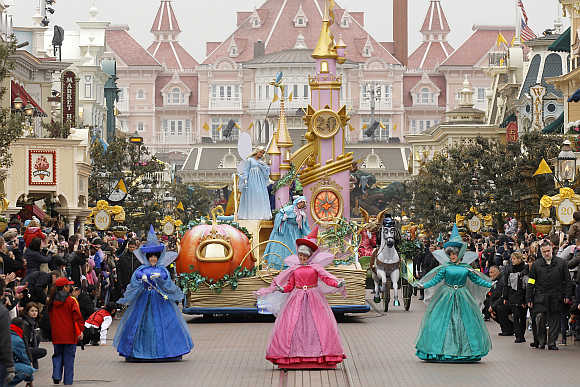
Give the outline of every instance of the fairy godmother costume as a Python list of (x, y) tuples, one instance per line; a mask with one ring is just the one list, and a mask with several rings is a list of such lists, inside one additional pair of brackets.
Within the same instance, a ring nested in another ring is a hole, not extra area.
[[(293, 203), (282, 208), (276, 215), (272, 232), (269, 239), (283, 243), (284, 245), (272, 242), (267, 244), (263, 257), (270, 267), (279, 270), (284, 268), (284, 259), (293, 253), (296, 254), (295, 240), (303, 238), (311, 232), (310, 228), (308, 224), (308, 219), (305, 208), (306, 200), (304, 196), (299, 196), (294, 199)], [(284, 244), (290, 248), (292, 252), (288, 251)], [(304, 208), (299, 208), (302, 203)]]
[(292, 255), (284, 260), (288, 268), (274, 278), (271, 285), (256, 292), (259, 308), (276, 315), (276, 320), (266, 353), (266, 359), (284, 369), (332, 369), (346, 357), (340, 341), (336, 320), (324, 294), (340, 292), (345, 296), (344, 283), (326, 271), (323, 267), (333, 261), (335, 255), (318, 249), (316, 242), (317, 227), (307, 237), (296, 240), (298, 253), (311, 256), (305, 265), (301, 265), (298, 255)]
[[(456, 226), (454, 226), (450, 240), (444, 244), (444, 250), (438, 250), (433, 253), (441, 265), (431, 271), (419, 281), (418, 286), (425, 288), (425, 299), (429, 304), (422, 321), (416, 342), (416, 355), (421, 359), (429, 361), (448, 362), (475, 362), (487, 355), (492, 346), (490, 337), (481, 314), (481, 307), (486, 294), (492, 284), (487, 276), (471, 268), (470, 264), (477, 258), (477, 254), (473, 252), (466, 252), (467, 244), (463, 242)], [(458, 263), (451, 262), (448, 253), (453, 250), (458, 251)]]
[[(183, 317), (177, 305), (184, 297), (183, 291), (174, 284), (166, 267), (176, 259), (178, 253), (166, 251), (166, 247), (159, 242), (152, 227), (150, 228), (147, 244), (135, 250), (134, 254), (142, 264), (133, 274), (122, 299), (118, 300), (118, 304), (125, 304), (129, 305), (117, 329), (113, 344), (121, 356), (125, 357), (129, 361), (169, 361), (180, 360), (182, 355), (189, 353), (194, 346)], [(149, 259), (153, 254), (159, 258), (155, 265), (151, 265)]]
[(238, 211), (238, 219), (267, 220), (271, 219), (272, 215), (270, 204), (270, 200), (267, 187), (269, 183), (270, 167), (260, 158), (256, 158), (265, 151), (265, 147), (259, 146), (250, 155), (239, 167), (239, 187), (241, 194)]

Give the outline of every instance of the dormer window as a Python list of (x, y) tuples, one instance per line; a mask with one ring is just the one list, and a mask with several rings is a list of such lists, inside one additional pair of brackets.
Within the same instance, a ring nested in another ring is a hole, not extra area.
[(345, 11), (342, 17), (340, 22), (340, 26), (343, 28), (349, 28), (350, 26), (350, 16), (347, 11)]
[(303, 10), (302, 6), (301, 4), (293, 20), (294, 26), (297, 28), (302, 28), (306, 27), (308, 23), (308, 19), (305, 14)]
[(262, 24), (260, 17), (256, 10), (255, 9), (251, 17), (250, 22), (252, 28), (260, 28)]
[(371, 57), (373, 52), (373, 47), (371, 42), (370, 37), (368, 37), (364, 47), (363, 49), (362, 56), (365, 57)]
[(180, 88), (176, 87), (175, 87), (171, 89), (171, 90), (167, 95), (167, 103), (170, 104), (183, 104), (184, 102), (184, 96)]
[(236, 42), (234, 38), (232, 38), (229, 48), (229, 56), (233, 58), (237, 57), (239, 54), (239, 50), (237, 46)]
[(433, 104), (433, 93), (427, 88), (423, 88), (421, 89), (420, 98), (420, 103), (423, 104)]

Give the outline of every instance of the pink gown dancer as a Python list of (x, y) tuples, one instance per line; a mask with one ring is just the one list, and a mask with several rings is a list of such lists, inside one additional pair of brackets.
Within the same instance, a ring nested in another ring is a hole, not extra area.
[(317, 226), (306, 238), (296, 240), (298, 255), (289, 256), (284, 262), (290, 267), (277, 276), (269, 287), (256, 291), (259, 308), (277, 316), (266, 353), (266, 359), (277, 365), (282, 369), (333, 369), (346, 357), (341, 343), (336, 320), (324, 294), (340, 292), (345, 296), (344, 281), (339, 280), (323, 268), (335, 258), (331, 253), (320, 251), (315, 243), (318, 231)]

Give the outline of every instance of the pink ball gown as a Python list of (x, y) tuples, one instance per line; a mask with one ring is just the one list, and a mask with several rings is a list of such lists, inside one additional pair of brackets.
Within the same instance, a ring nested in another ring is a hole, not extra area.
[[(278, 316), (266, 352), (266, 359), (284, 369), (332, 369), (346, 357), (340, 339), (336, 320), (324, 295), (331, 292), (344, 291), (344, 287), (338, 287), (339, 280), (326, 271), (321, 265), (315, 264), (297, 265), (295, 264), (276, 277), (270, 287), (258, 290), (258, 305)], [(277, 291), (277, 284), (283, 288), (284, 294)], [(296, 255), (287, 258), (286, 263), (291, 262)], [(317, 252), (314, 257), (319, 254), (329, 254)]]

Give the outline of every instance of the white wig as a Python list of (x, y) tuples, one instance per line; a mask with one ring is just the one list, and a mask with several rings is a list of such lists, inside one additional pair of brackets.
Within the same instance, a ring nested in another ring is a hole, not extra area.
[(309, 257), (312, 255), (312, 249), (309, 247), (305, 245), (299, 245), (297, 249), (297, 252)]

